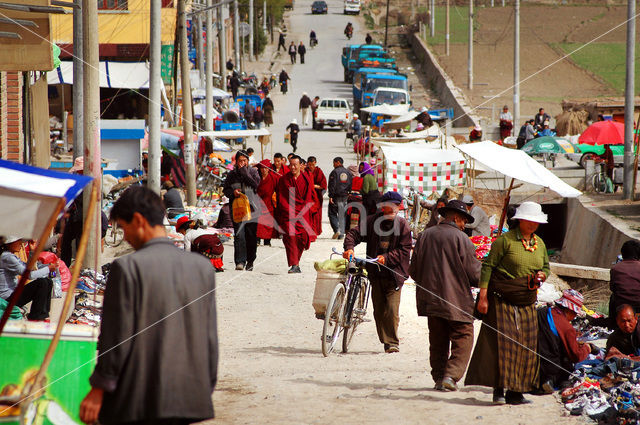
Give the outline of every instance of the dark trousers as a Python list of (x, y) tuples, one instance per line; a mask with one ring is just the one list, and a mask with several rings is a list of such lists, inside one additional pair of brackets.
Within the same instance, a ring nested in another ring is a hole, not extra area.
[(397, 333), (399, 322), (399, 308), (401, 296), (401, 289), (395, 291), (396, 283), (392, 276), (384, 277), (374, 276), (370, 275), (371, 289), (371, 297), (373, 308), (373, 313), (380, 342), (388, 346), (399, 346), (399, 339)]
[(345, 230), (346, 211), (347, 197), (341, 197), (339, 198), (333, 198), (333, 203), (330, 202), (328, 206), (328, 215), (331, 227), (335, 233), (339, 233), (344, 236)]
[(280, 47), (283, 47), (281, 48), (285, 51), (287, 51), (287, 48), (284, 43), (279, 43), (278, 46), (278, 52), (280, 51)]
[(303, 54), (298, 55), (300, 56), (300, 63), (303, 64), (305, 63), (304, 58), (305, 55)]
[(66, 265), (70, 266), (72, 260), (73, 246), (73, 242), (79, 240), (82, 233), (82, 222), (75, 222), (67, 221), (62, 236), (60, 247), (61, 252), (60, 254), (60, 258)]
[(297, 135), (291, 135), (290, 143), (292, 147), (293, 152), (295, 153), (297, 149), (298, 136)]
[(256, 234), (257, 230), (257, 222), (242, 222), (233, 224), (234, 230), (234, 261), (236, 265), (239, 264), (253, 263), (256, 259), (257, 245), (257, 238)]
[(31, 306), (30, 311), (26, 317), (30, 320), (43, 320), (49, 318), (52, 288), (52, 280), (49, 278), (40, 278), (26, 284), (16, 304), (17, 306), (22, 307), (31, 302)]
[(449, 377), (458, 382), (462, 377), (467, 367), (471, 354), (474, 332), (472, 323), (451, 321), (443, 318), (433, 316), (429, 316), (428, 321), (431, 374), (435, 382), (442, 381), (444, 377)]
[(294, 54), (290, 53), (291, 63), (294, 64), (296, 63), (296, 54)]

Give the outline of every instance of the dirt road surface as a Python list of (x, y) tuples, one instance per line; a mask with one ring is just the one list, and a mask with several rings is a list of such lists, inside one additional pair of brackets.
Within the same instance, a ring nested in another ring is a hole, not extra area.
[[(415, 309), (415, 286), (404, 286), (400, 314), (400, 354), (385, 354), (378, 340), (373, 322), (362, 323), (354, 337), (350, 353), (322, 357), (320, 339), (322, 322), (316, 319), (311, 304), (315, 280), (314, 262), (328, 259), (332, 247), (341, 248), (341, 244), (331, 238), (325, 209), (323, 234), (302, 257), (302, 274), (289, 275), (282, 241), (273, 241), (273, 247), (260, 246), (254, 272), (233, 271), (233, 246), (227, 243), (224, 257), (227, 270), (218, 275), (216, 296), (219, 314), (220, 353), (219, 380), (214, 396), (216, 419), (208, 423), (241, 424), (383, 424), (443, 424), (496, 423), (547, 424), (562, 420), (564, 424), (581, 423), (579, 419), (563, 417), (563, 408), (552, 396), (532, 397), (533, 405), (515, 407), (491, 405), (491, 388), (472, 387), (449, 393), (436, 392), (429, 372), (427, 327), (425, 318), (418, 318)], [(351, 87), (342, 83), (341, 50), (346, 43), (342, 31), (347, 21), (354, 22), (355, 29), (353, 42), (359, 43), (364, 36), (361, 19), (342, 15), (342, 2), (329, 1), (329, 15), (310, 16), (310, 0), (298, 0), (290, 17), (288, 43), (292, 40), (308, 42), (308, 32), (315, 28), (321, 43), (308, 52), (305, 65), (286, 65), (292, 79), (291, 92), (285, 96), (274, 94), (276, 124), (272, 128), (275, 152), (287, 153), (290, 148), (282, 143), (284, 128), (293, 117), (300, 121), (298, 102), (303, 90), (310, 95), (350, 97)], [(300, 135), (299, 152), (303, 156), (316, 155), (320, 166), (328, 176), (332, 157), (343, 155), (347, 166), (355, 160), (343, 147), (344, 131), (318, 131), (304, 128)], [(360, 246), (358, 253), (364, 253), (364, 246)], [(372, 319), (370, 305), (367, 317)]]

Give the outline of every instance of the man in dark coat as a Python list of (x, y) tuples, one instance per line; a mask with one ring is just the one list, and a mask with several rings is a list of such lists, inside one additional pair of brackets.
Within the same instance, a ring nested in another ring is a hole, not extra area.
[(606, 348), (607, 354), (614, 348), (623, 355), (629, 355), (636, 356), (640, 355), (640, 326), (634, 310), (629, 304), (621, 304), (615, 313), (617, 329), (607, 338)]
[(234, 101), (237, 99), (239, 87), (240, 87), (240, 80), (238, 76), (237, 72), (234, 71), (230, 79), (230, 86), (232, 94)]
[(610, 271), (610, 289), (612, 293), (610, 298), (609, 309), (612, 328), (614, 324), (614, 314), (619, 306), (623, 304), (630, 304), (636, 311), (640, 311), (640, 243), (636, 240), (632, 239), (627, 241), (622, 245), (621, 250), (622, 260), (613, 266)]
[(285, 37), (284, 33), (280, 32), (279, 36), (278, 47), (278, 51), (280, 51), (280, 46), (285, 52), (287, 49), (285, 43)]
[(91, 390), (80, 405), (80, 419), (86, 423), (116, 424), (128, 423), (181, 424), (197, 422), (214, 416), (211, 396), (217, 379), (218, 349), (215, 296), (215, 270), (204, 256), (180, 250), (168, 239), (163, 225), (164, 207), (161, 198), (146, 187), (134, 186), (123, 193), (112, 209), (111, 216), (124, 231), (124, 237), (137, 252), (117, 259), (112, 263), (104, 298), (104, 306), (98, 345), (98, 361), (90, 380)]
[(297, 49), (294, 42), (292, 41), (288, 49), (288, 52), (290, 56), (291, 60), (291, 64), (295, 64), (296, 63)]
[(238, 222), (234, 221), (233, 225), (234, 229), (234, 261), (236, 265), (236, 270), (243, 270), (252, 271), (254, 262), (256, 258), (257, 246), (257, 215), (260, 210), (259, 205), (260, 200), (256, 192), (260, 179), (258, 172), (255, 167), (249, 167), (249, 156), (247, 152), (241, 150), (236, 153), (235, 159), (236, 163), (235, 168), (228, 173), (224, 183), (223, 192), (228, 199), (231, 206), (231, 216), (234, 217), (233, 210), (234, 200), (242, 194), (246, 195), (251, 205), (251, 220)]
[(474, 219), (467, 211), (465, 204), (457, 200), (453, 200), (438, 210), (444, 220), (438, 224), (423, 231), (418, 237), (411, 262), (410, 275), (416, 282), (416, 300), (418, 315), (428, 317), (431, 375), (435, 382), (435, 389), (443, 391), (457, 391), (457, 383), (463, 376), (468, 363), (473, 345), (473, 315), (474, 303), (471, 293), (471, 286), (477, 285), (480, 277), (481, 263), (476, 259), (474, 246), (464, 232), (465, 223), (473, 223)]
[(388, 192), (381, 198), (381, 211), (367, 218), (365, 226), (356, 226), (347, 233), (344, 243), (344, 257), (348, 259), (354, 255), (354, 247), (363, 241), (367, 243), (366, 258), (377, 259), (377, 264), (367, 264), (367, 271), (371, 286), (371, 297), (374, 310), (374, 317), (380, 342), (384, 344), (385, 353), (395, 353), (399, 351), (399, 339), (397, 333), (399, 321), (399, 309), (401, 289), (409, 274), (410, 253), (412, 246), (411, 230), (406, 220), (397, 214), (402, 203), (402, 196), (395, 192)]
[(306, 63), (304, 61), (304, 59), (306, 52), (306, 48), (301, 40), (298, 47), (298, 53), (300, 57), (300, 63), (302, 64)]
[(328, 213), (330, 224), (334, 232), (333, 239), (343, 239), (345, 231), (346, 210), (347, 198), (352, 186), (352, 175), (343, 165), (343, 158), (337, 156), (333, 161), (334, 168), (329, 176), (328, 189), (329, 200)]

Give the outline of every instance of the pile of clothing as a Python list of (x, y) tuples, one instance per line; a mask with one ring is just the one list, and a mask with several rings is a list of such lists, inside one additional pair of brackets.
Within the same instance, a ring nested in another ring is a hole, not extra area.
[(491, 249), (491, 244), (495, 241), (496, 237), (491, 237), (479, 235), (470, 237), (471, 242), (474, 244), (475, 248), (476, 258), (481, 261), (488, 256)]
[(102, 303), (96, 300), (91, 299), (87, 293), (82, 292), (76, 296), (75, 308), (67, 323), (76, 324), (89, 325), (97, 328), (100, 324), (102, 312)]

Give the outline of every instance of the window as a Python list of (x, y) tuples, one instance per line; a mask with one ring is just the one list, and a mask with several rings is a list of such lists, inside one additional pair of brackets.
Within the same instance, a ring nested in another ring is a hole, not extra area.
[(128, 10), (128, 0), (98, 0), (98, 10)]

